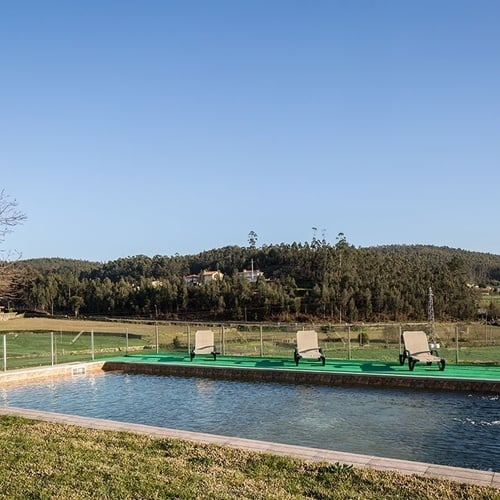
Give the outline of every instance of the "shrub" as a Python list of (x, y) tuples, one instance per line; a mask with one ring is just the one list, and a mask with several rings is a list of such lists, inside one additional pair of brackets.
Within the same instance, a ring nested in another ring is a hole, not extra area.
[(358, 340), (360, 345), (365, 345), (369, 344), (369, 337), (367, 333), (365, 332), (360, 332), (358, 335)]

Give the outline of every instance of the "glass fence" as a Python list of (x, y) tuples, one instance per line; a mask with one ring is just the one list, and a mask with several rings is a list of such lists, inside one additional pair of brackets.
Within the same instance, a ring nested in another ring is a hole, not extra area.
[(297, 330), (315, 330), (318, 335), (318, 341), (327, 359), (398, 361), (402, 349), (401, 340), (402, 332), (408, 330), (424, 330), (428, 335), (429, 342), (439, 345), (439, 354), (449, 363), (461, 363), (500, 364), (500, 327), (480, 323), (459, 324), (451, 323), (430, 325), (426, 323), (356, 324), (345, 325), (331, 324), (258, 324), (139, 322), (114, 324), (102, 331), (98, 328), (87, 328), (83, 330), (71, 330), (71, 325), (56, 331), (9, 331), (6, 324), (0, 332), (1, 366), (3, 370), (81, 361), (90, 361), (136, 353), (185, 353), (187, 357), (194, 343), (196, 330), (212, 330), (217, 349), (221, 356), (242, 356), (293, 358)]

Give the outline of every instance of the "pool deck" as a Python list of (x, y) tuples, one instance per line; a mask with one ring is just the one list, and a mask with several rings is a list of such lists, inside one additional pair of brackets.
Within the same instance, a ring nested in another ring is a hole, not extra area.
[[(410, 372), (407, 365), (401, 366), (397, 363), (368, 361), (327, 360), (325, 367), (314, 361), (303, 361), (296, 367), (292, 359), (236, 357), (219, 356), (215, 362), (211, 357), (197, 356), (191, 363), (189, 356), (180, 354), (155, 354), (139, 355), (135, 354), (87, 363), (74, 363), (49, 367), (31, 368), (0, 373), (0, 386), (15, 383), (23, 383), (65, 377), (90, 375), (104, 371), (120, 371), (131, 373), (219, 378), (234, 380), (273, 381), (291, 383), (305, 383), (331, 385), (352, 385), (374, 387), (396, 387), (412, 389), (482, 392), (500, 394), (500, 366), (468, 365), (448, 365), (443, 373), (434, 365), (417, 364), (414, 371)], [(18, 415), (34, 419), (98, 429), (142, 433), (157, 437), (182, 439), (280, 455), (286, 455), (316, 461), (336, 462), (380, 470), (396, 470), (404, 474), (415, 474), (429, 478), (436, 478), (500, 488), (500, 472), (478, 470), (327, 450), (262, 441), (164, 428), (34, 410), (0, 406), (0, 414)]]
[(443, 372), (439, 370), (436, 364), (428, 366), (423, 363), (417, 363), (414, 371), (410, 372), (407, 363), (402, 366), (397, 362), (386, 362), (362, 360), (327, 360), (325, 366), (314, 360), (301, 361), (297, 367), (292, 359), (231, 356), (219, 356), (215, 361), (209, 356), (198, 356), (191, 362), (188, 355), (178, 354), (136, 354), (110, 359), (104, 364), (103, 369), (107, 371), (117, 370), (132, 373), (205, 377), (235, 380), (249, 380), (267, 382), (306, 383), (328, 385), (342, 385), (456, 391), (479, 392), (500, 394), (500, 365), (462, 365), (448, 364)]

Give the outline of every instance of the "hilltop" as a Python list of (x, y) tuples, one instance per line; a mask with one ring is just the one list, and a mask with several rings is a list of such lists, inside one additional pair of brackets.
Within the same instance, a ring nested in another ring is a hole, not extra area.
[(341, 237), (334, 246), (315, 239), (310, 243), (296, 243), (254, 247), (229, 246), (205, 251), (196, 255), (153, 256), (140, 255), (103, 263), (57, 258), (33, 259), (19, 263), (26, 269), (21, 293), (15, 304), (18, 309), (29, 309), (51, 314), (119, 315), (179, 319), (212, 319), (242, 321), (308, 321), (314, 318), (333, 321), (421, 321), (426, 319), (429, 293), (433, 291), (436, 320), (468, 320), (476, 317), (480, 303), (492, 319), (500, 316), (499, 305), (496, 296), (486, 303), (480, 289), (495, 293), (500, 285), (500, 256), (457, 249), (424, 245), (397, 245), (363, 248), (356, 248)]
[[(230, 274), (233, 268), (242, 268), (250, 264), (249, 259), (254, 258), (255, 262), (266, 261), (259, 266), (266, 276), (273, 275), (276, 266), (269, 258), (269, 254), (286, 253), (294, 249), (308, 248), (309, 244), (292, 243), (291, 245), (282, 244), (266, 246), (260, 249), (235, 246), (228, 246), (204, 251), (197, 254), (181, 256), (157, 256), (151, 257), (140, 255), (121, 258), (104, 263), (68, 258), (39, 258), (22, 260), (21, 264), (32, 268), (41, 273), (65, 273), (97, 275), (106, 275), (110, 274), (128, 276), (132, 275), (136, 278), (154, 276), (154, 264), (160, 261), (169, 261), (171, 266), (176, 262), (179, 273), (198, 273), (205, 269), (219, 269)], [(443, 246), (421, 245), (402, 245), (396, 244), (370, 247), (358, 247), (358, 251), (381, 255), (396, 259), (401, 256), (438, 262), (443, 261), (458, 261), (465, 266), (470, 282), (479, 285), (500, 285), (500, 255), (471, 251)]]

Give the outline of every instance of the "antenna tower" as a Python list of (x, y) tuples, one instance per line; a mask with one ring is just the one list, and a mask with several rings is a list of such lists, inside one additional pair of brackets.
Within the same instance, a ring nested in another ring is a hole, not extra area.
[(430, 326), (430, 333), (432, 334), (434, 330), (434, 313), (433, 298), (433, 294), (432, 289), (433, 288), (429, 287), (428, 298), (428, 322)]

